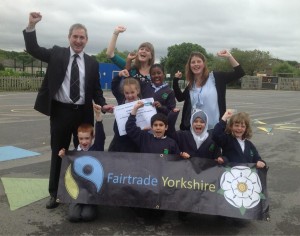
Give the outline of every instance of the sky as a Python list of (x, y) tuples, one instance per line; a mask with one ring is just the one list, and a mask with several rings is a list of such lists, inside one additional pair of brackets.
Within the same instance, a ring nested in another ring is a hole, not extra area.
[(22, 31), (28, 24), (29, 13), (35, 11), (41, 13), (43, 17), (36, 27), (38, 42), (40, 46), (50, 48), (54, 45), (68, 46), (68, 29), (74, 23), (82, 23), (87, 27), (89, 39), (85, 49), (86, 53), (95, 55), (107, 47), (115, 27), (119, 25), (124, 25), (128, 29), (118, 37), (117, 48), (121, 51), (135, 51), (141, 43), (148, 41), (154, 45), (156, 62), (162, 57), (167, 56), (168, 47), (185, 42), (199, 44), (209, 53), (215, 54), (222, 49), (258, 50), (269, 52), (272, 57), (284, 60), (300, 61), (300, 0), (294, 0), (171, 0), (84, 0), (0, 0), (0, 7), (1, 11), (0, 18), (0, 49), (19, 52), (25, 49)]

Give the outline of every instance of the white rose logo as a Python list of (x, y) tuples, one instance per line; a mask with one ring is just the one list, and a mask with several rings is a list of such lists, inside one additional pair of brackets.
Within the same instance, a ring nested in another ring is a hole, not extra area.
[(262, 188), (260, 179), (257, 173), (253, 171), (248, 167), (244, 166), (236, 166), (223, 173), (221, 177), (220, 184), (221, 189), (220, 189), (219, 193), (223, 194), (227, 202), (233, 206), (240, 209), (241, 214), (244, 215), (245, 211), (256, 206), (260, 201), (260, 199), (265, 199), (265, 197), (262, 193)]

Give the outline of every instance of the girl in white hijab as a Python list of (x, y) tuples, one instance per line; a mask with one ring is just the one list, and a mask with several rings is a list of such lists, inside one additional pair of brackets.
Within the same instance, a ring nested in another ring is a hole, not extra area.
[(172, 112), (170, 112), (168, 117), (169, 121), (169, 129), (167, 135), (172, 138), (176, 140), (180, 150), (183, 154), (182, 157), (186, 159), (193, 157), (197, 157), (213, 159), (217, 159), (221, 154), (220, 148), (216, 146), (215, 142), (211, 139), (211, 135), (208, 132), (208, 118), (205, 112), (201, 110), (194, 110), (192, 113), (190, 123), (191, 125), (190, 130), (181, 130), (175, 131), (175, 124), (179, 113), (179, 109), (175, 108)]
[(190, 130), (194, 138), (196, 144), (198, 150), (199, 148), (203, 142), (207, 139), (209, 135), (207, 131), (208, 127), (208, 120), (207, 116), (205, 112), (201, 110), (196, 110), (192, 113), (190, 123), (191, 125)]

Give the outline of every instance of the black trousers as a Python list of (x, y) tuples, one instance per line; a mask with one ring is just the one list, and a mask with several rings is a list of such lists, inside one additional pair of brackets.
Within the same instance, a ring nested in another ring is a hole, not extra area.
[(56, 197), (57, 195), (58, 186), (60, 174), (61, 163), (62, 159), (57, 155), (62, 148), (69, 149), (70, 143), (73, 134), (74, 138), (72, 139), (77, 141), (74, 145), (77, 146), (78, 144), (77, 129), (79, 125), (83, 122), (84, 116), (84, 105), (80, 105), (78, 106), (70, 104), (65, 104), (53, 101), (51, 114), (50, 119), (51, 148), (52, 153), (51, 156), (51, 161), (49, 183), (49, 190), (50, 196)]

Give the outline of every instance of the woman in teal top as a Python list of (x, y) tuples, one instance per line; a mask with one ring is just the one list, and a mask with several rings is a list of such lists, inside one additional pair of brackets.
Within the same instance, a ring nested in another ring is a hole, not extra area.
[[(114, 64), (116, 64), (121, 70), (126, 69), (128, 70), (130, 76), (138, 79), (142, 82), (147, 82), (151, 83), (149, 72), (150, 72), (150, 68), (154, 63), (155, 58), (154, 49), (153, 45), (149, 42), (145, 42), (140, 45), (136, 54), (135, 57), (131, 57), (128, 62), (123, 58), (118, 55), (115, 55), (114, 50), (115, 52), (116, 43), (119, 33), (123, 33), (127, 29), (123, 26), (117, 26), (115, 29), (110, 42), (109, 43), (106, 54), (108, 58), (110, 58)], [(134, 65), (130, 67), (131, 63), (131, 59), (134, 59)]]

